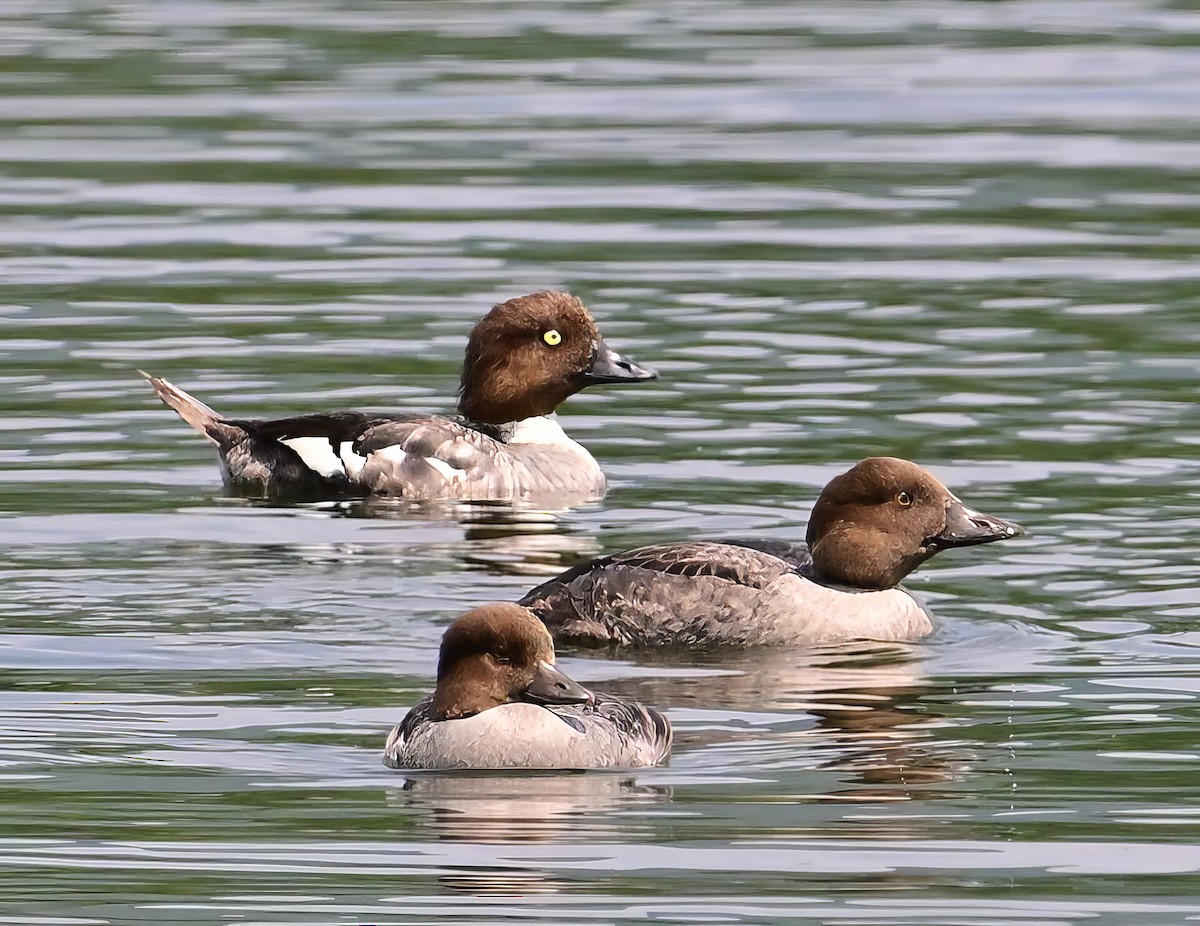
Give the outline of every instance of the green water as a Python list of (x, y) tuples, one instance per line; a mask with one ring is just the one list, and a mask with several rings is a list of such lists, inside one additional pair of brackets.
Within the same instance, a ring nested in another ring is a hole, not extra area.
[[(455, 3), (7, 0), (0, 8), (0, 804), (0, 920), (18, 923), (459, 923), (1176, 924), (1200, 918), (1200, 707), (1196, 396), (1200, 275), (1200, 10), (1186, 2), (517, 2)], [(940, 556), (909, 583), (940, 618), (936, 636), (909, 649), (562, 658), (573, 677), (665, 708), (678, 730), (671, 766), (641, 774), (422, 779), (409, 786), (379, 762), (385, 732), (430, 685), (441, 629), (467, 606), (509, 598), (584, 557), (656, 540), (737, 535), (800, 539), (818, 487), (862, 455), (917, 458), (977, 508), (1023, 522), (1024, 539)], [(213, 452), (154, 399), (136, 369), (164, 374), (232, 415), (339, 407), (449, 409), (467, 329), (493, 302), (544, 287), (567, 287), (591, 305), (610, 344), (663, 374), (649, 387), (589, 391), (566, 404), (561, 420), (611, 474), (607, 503), (531, 522), (488, 511), (450, 518), (405, 509), (269, 508), (223, 498)]]

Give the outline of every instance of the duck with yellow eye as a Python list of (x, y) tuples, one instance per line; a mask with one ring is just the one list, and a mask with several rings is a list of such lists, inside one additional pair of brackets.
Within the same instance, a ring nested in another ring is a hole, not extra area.
[(371, 495), (401, 496), (415, 500), (446, 499), (527, 500), (546, 505), (572, 505), (604, 496), (606, 479), (589, 452), (566, 435), (553, 416), (556, 408), (572, 394), (592, 385), (645, 383), (657, 375), (613, 351), (604, 342), (591, 315), (578, 299), (563, 292), (538, 292), (496, 305), (471, 331), (461, 375), (457, 417), (409, 413), (321, 412), (271, 420), (228, 419), (165, 380), (147, 376), (160, 398), (219, 449), (225, 484), (238, 495), (296, 500)]

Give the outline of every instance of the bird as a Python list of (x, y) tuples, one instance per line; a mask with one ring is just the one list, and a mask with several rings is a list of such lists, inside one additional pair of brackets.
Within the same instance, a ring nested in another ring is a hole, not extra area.
[(160, 399), (219, 450), (223, 481), (232, 493), (243, 497), (296, 501), (384, 495), (416, 499), (514, 500), (561, 496), (582, 500), (602, 497), (606, 489), (605, 475), (589, 452), (565, 434), (553, 412), (569, 396), (590, 385), (648, 382), (658, 375), (608, 347), (581, 300), (564, 292), (545, 291), (514, 298), (493, 307), (473, 328), (468, 339), (457, 404), (459, 416), (351, 411), (320, 412), (265, 420), (225, 417), (167, 380), (141, 371)]
[(511, 603), (495, 602), (477, 607), (457, 618), (444, 633), (440, 646), (436, 690), (413, 707), (390, 733), (385, 744), (384, 764), (395, 769), (563, 769), (648, 767), (660, 764), (669, 754), (673, 737), (669, 720), (653, 707), (586, 690), (556, 667), (553, 641), (545, 626), (527, 610)]
[(557, 642), (588, 646), (735, 645), (780, 644), (828, 645), (851, 640), (914, 641), (933, 631), (932, 619), (924, 605), (899, 584), (911, 571), (941, 550), (1009, 539), (1024, 532), (1018, 524), (971, 510), (927, 470), (909, 460), (872, 456), (828, 482), (812, 509), (805, 543), (763, 539), (661, 543), (600, 557), (569, 570), (531, 590), (519, 602), (547, 625)]

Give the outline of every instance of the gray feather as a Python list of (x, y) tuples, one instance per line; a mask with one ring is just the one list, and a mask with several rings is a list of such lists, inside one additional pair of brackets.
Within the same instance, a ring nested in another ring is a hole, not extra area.
[(868, 591), (831, 587), (803, 575), (807, 553), (797, 545), (787, 545), (786, 559), (739, 543), (693, 542), (645, 547), (603, 558), (574, 569), (530, 591), (519, 603), (538, 615), (558, 641), (583, 645), (669, 645), (797, 643), (815, 645), (856, 639), (911, 640), (926, 635), (933, 627), (922, 604), (902, 588)]

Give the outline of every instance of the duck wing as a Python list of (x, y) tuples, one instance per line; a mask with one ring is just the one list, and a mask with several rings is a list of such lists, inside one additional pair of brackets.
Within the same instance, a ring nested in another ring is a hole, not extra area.
[(502, 435), (496, 430), (454, 418), (417, 414), (384, 414), (355, 411), (334, 411), (271, 419), (227, 418), (165, 379), (144, 374), (161, 399), (220, 450), (224, 480), (233, 492), (250, 497), (301, 499), (341, 498), (377, 494), (404, 496), (418, 499), (511, 496), (518, 473), (512, 454), (501, 453)]
[(237, 487), (248, 481), (257, 488), (266, 480), (265, 495), (309, 494), (315, 478), (319, 489), (335, 489), (339, 495), (381, 494), (424, 499), (462, 496), (461, 488), (469, 478), (487, 480), (481, 469), (496, 438), (453, 419), (436, 416), (407, 414), (374, 414), (352, 411), (336, 411), (269, 420), (229, 420), (225, 423), (239, 428), (245, 437), (223, 454), (231, 485)]
[(669, 754), (673, 740), (673, 732), (668, 718), (656, 709), (640, 703), (596, 692), (592, 702), (585, 705), (556, 706), (550, 709), (578, 732), (585, 735), (610, 767), (647, 767), (660, 764)]
[(787, 558), (771, 553), (777, 541), (706, 542), (698, 541), (648, 546), (599, 558), (574, 568), (530, 591), (519, 603), (539, 617), (558, 640), (585, 645), (637, 644), (647, 645), (756, 642), (754, 623), (743, 620), (757, 608), (763, 591), (784, 576), (796, 573), (804, 555), (794, 544), (778, 547)]
[(432, 696), (427, 696), (410, 709), (401, 721), (390, 732), (385, 745), (384, 764), (391, 768), (401, 768), (414, 767), (408, 751), (414, 733), (426, 726), (433, 721)]

